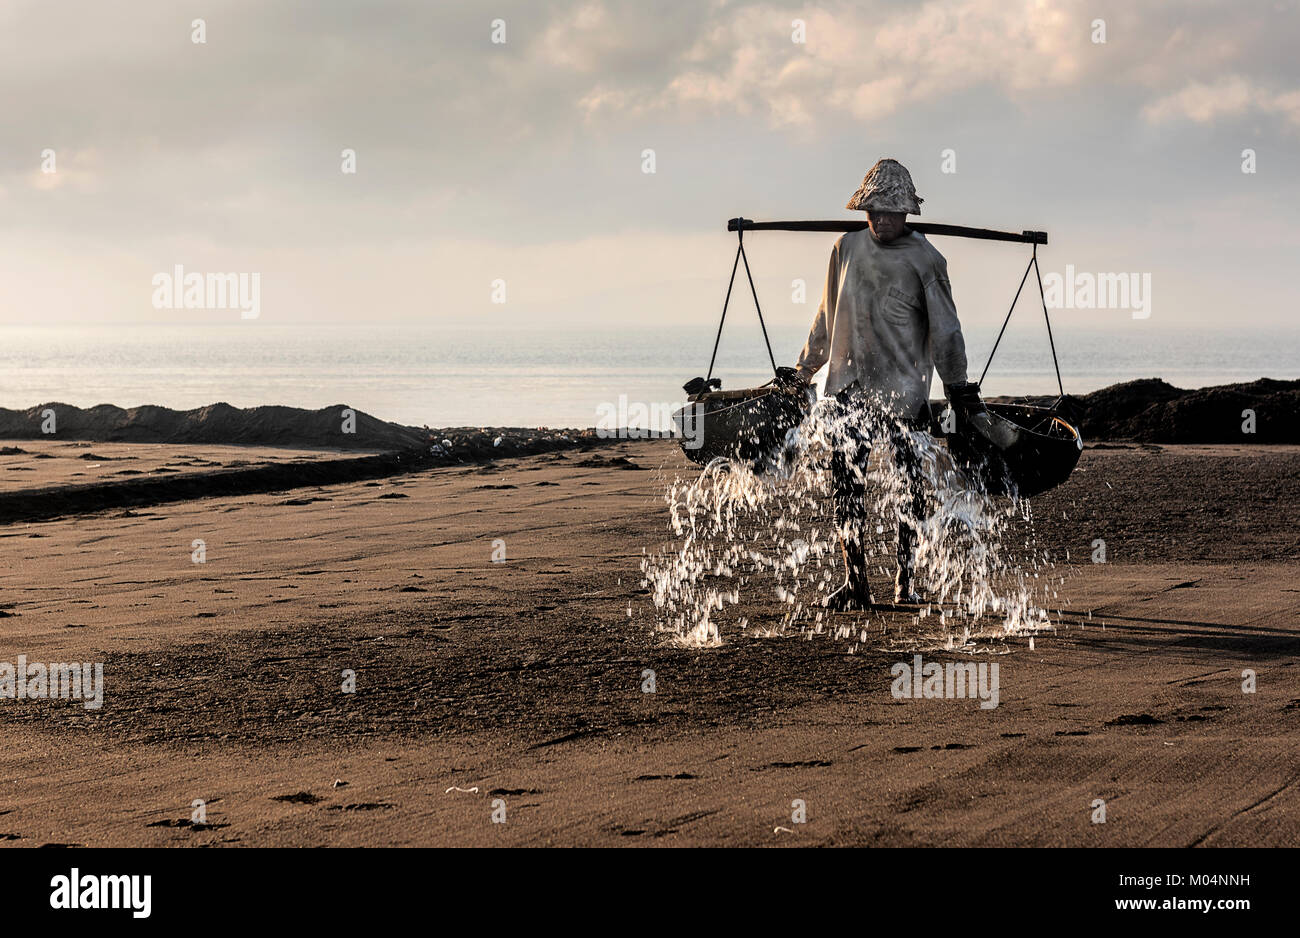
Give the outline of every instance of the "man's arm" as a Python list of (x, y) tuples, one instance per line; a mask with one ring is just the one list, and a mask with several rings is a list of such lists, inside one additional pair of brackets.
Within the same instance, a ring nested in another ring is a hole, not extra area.
[(986, 410), (979, 394), (979, 385), (968, 381), (967, 372), (968, 366), (960, 323), (957, 317), (945, 263), (941, 263), (932, 280), (925, 285), (926, 304), (928, 312), (932, 355), (935, 367), (943, 383), (945, 394), (955, 410), (965, 415), (964, 419)]
[(945, 264), (938, 268), (930, 281), (925, 284), (925, 295), (929, 326), (931, 350), (935, 368), (945, 386), (961, 385), (967, 383), (967, 361), (963, 336), (957, 315)]
[(828, 361), (830, 336), (834, 326), (835, 310), (838, 291), (839, 257), (839, 243), (838, 240), (831, 253), (827, 276), (821, 301), (806, 343), (797, 362), (798, 375), (810, 382), (815, 374)]

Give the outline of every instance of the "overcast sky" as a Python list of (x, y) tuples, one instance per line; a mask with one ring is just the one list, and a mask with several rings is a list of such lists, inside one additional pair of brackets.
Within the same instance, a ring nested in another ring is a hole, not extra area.
[[(0, 156), (0, 322), (13, 325), (59, 322), (228, 321), (230, 311), (154, 310), (151, 277), (180, 263), (191, 272), (260, 272), (262, 323), (483, 320), (642, 325), (714, 319), (734, 249), (727, 218), (852, 218), (843, 206), (875, 159), (889, 155), (907, 164), (925, 201), (921, 220), (1051, 232), (1043, 270), (1151, 273), (1152, 317), (1143, 327), (1225, 322), (1247, 329), (1295, 322), (1300, 192), (1300, 13), (1295, 2), (1130, 3), (1099, 0), (784, 3), (494, 0), (490, 3), (177, 0), (7, 0), (0, 8), (0, 103), (5, 131)], [(810, 320), (834, 235), (753, 235), (751, 260), (775, 322)], [(1024, 246), (935, 239), (947, 256), (962, 319), (1000, 319), (1028, 258)], [(1069, 311), (1061, 315), (1133, 329), (1128, 311)], [(791, 302), (793, 279), (809, 281), (807, 305)], [(490, 302), (493, 279), (506, 280), (506, 305)], [(345, 148), (356, 150), (356, 174), (340, 171)], [(1255, 150), (1256, 173), (1242, 173), (1244, 149)], [(654, 149), (656, 173), (643, 173), (643, 150)], [(206, 43), (192, 42), (194, 19), (204, 19)], [(505, 43), (491, 41), (495, 19), (505, 20)], [(45, 149), (55, 151), (56, 173), (42, 172)], [(954, 151), (956, 173), (943, 173), (944, 150)]]

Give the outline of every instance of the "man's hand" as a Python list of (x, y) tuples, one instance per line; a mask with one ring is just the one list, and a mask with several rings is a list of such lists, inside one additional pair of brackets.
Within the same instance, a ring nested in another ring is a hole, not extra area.
[(987, 409), (979, 394), (980, 388), (978, 383), (972, 382), (964, 382), (958, 384), (944, 385), (945, 394), (950, 403), (955, 414), (964, 419), (974, 415), (986, 413)]

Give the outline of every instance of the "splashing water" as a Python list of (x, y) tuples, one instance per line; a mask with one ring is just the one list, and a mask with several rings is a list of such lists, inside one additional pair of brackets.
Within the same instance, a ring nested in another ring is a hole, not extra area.
[[(764, 637), (799, 631), (863, 644), (874, 629), (890, 647), (973, 648), (976, 639), (993, 640), (1053, 628), (1046, 608), (1062, 580), (1049, 556), (1035, 546), (1031, 505), (1026, 499), (994, 499), (951, 462), (946, 447), (925, 432), (823, 400), (761, 470), (720, 457), (709, 463), (697, 477), (672, 481), (665, 493), (674, 543), (642, 559), (643, 586), (649, 587), (656, 614), (656, 628), (670, 643), (693, 647), (722, 645), (724, 627)], [(929, 603), (917, 608), (910, 628), (900, 628), (879, 612), (836, 615), (823, 609), (823, 598), (844, 579), (838, 528), (831, 514), (830, 463), (834, 452), (845, 453), (846, 429), (865, 426), (872, 443), (871, 462), (862, 470), (853, 470), (865, 487), (865, 510), (853, 528), (866, 553), (872, 579), (893, 578), (897, 554), (895, 536), (901, 520), (914, 530), (916, 584)], [(913, 487), (887, 444), (891, 436), (908, 441), (926, 493), (924, 513), (913, 511)], [(746, 617), (730, 618), (725, 611), (742, 603), (778, 603), (782, 606), (757, 627)]]

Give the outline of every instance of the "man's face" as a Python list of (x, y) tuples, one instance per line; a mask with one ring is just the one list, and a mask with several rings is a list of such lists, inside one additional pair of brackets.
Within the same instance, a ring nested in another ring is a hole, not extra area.
[(902, 235), (905, 225), (906, 214), (901, 212), (884, 212), (871, 209), (866, 210), (869, 228), (876, 239), (883, 243), (887, 243)]

